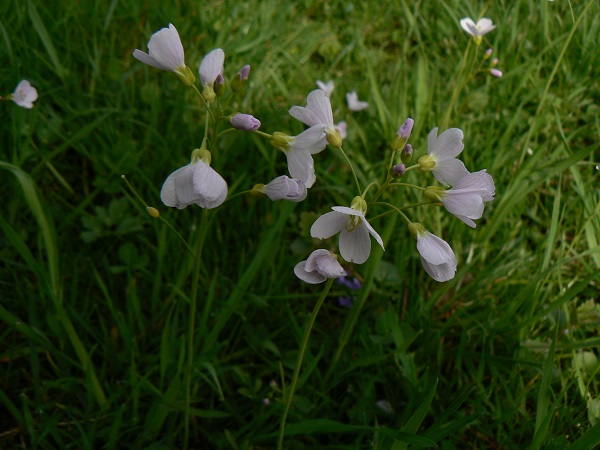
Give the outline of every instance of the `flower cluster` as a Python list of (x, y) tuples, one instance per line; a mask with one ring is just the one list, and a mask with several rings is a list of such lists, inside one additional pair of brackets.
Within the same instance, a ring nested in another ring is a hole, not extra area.
[[(224, 178), (211, 167), (212, 155), (208, 148), (216, 148), (210, 136), (220, 136), (219, 125), (225, 123), (231, 126), (231, 131), (239, 130), (252, 133), (267, 140), (276, 149), (284, 153), (290, 177), (282, 174), (266, 184), (259, 183), (245, 193), (275, 201), (282, 200), (297, 202), (304, 200), (317, 180), (314, 157), (329, 146), (342, 154), (352, 171), (358, 192), (349, 204), (333, 206), (311, 225), (310, 236), (323, 240), (338, 235), (339, 256), (349, 263), (364, 264), (371, 254), (372, 238), (385, 251), (383, 239), (367, 219), (367, 211), (373, 208), (389, 208), (374, 219), (391, 212), (399, 213), (407, 224), (426, 272), (436, 281), (448, 281), (454, 277), (457, 269), (457, 259), (449, 244), (409, 218), (406, 211), (426, 204), (440, 206), (472, 228), (483, 215), (484, 204), (494, 199), (495, 191), (493, 179), (485, 170), (471, 173), (458, 157), (464, 148), (462, 129), (451, 128), (439, 133), (437, 127), (429, 132), (427, 153), (410, 166), (415, 151), (409, 142), (414, 125), (414, 119), (407, 119), (392, 138), (384, 179), (372, 182), (362, 189), (351, 161), (343, 149), (347, 126), (345, 122), (335, 123), (331, 98), (335, 82), (316, 81), (318, 88), (307, 95), (305, 106), (292, 106), (288, 113), (307, 127), (296, 136), (279, 131), (268, 133), (260, 130), (261, 121), (250, 114), (235, 112), (224, 114), (220, 98), (226, 95), (224, 70), (225, 52), (216, 48), (204, 57), (198, 69), (201, 88), (195, 86), (196, 78), (185, 62), (184, 51), (177, 29), (171, 24), (152, 35), (148, 44), (148, 53), (135, 49), (133, 56), (144, 63), (162, 70), (173, 72), (184, 85), (195, 90), (207, 112), (205, 136), (200, 147), (192, 151), (190, 163), (176, 170), (168, 176), (161, 189), (161, 199), (166, 206), (182, 209), (192, 204), (208, 209), (220, 206), (228, 197), (228, 185)], [(329, 279), (345, 277), (346, 273), (336, 254), (328, 249), (317, 249), (295, 266), (294, 272), (298, 278), (312, 285)], [(378, 201), (380, 197), (399, 187), (415, 189), (423, 193), (424, 201), (415, 205), (401, 206)], [(481, 19), (476, 23), (465, 17), (460, 25), (480, 43), (483, 35), (495, 28), (489, 19)], [(425, 173), (430, 172), (441, 185), (422, 187), (398, 181), (414, 170)], [(235, 95), (245, 93), (251, 66), (245, 65), (228, 84)], [(368, 107), (368, 102), (359, 101), (355, 91), (345, 95), (349, 111), (360, 111)]]

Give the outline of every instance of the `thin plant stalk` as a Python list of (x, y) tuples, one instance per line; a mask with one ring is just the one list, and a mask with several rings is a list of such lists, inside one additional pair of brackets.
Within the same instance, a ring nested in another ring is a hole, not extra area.
[(195, 351), (194, 344), (194, 337), (196, 309), (199, 280), (202, 258), (202, 252), (206, 234), (208, 222), (208, 210), (203, 208), (200, 229), (200, 235), (196, 244), (196, 250), (194, 254), (194, 263), (192, 275), (192, 282), (189, 309), (189, 317), (187, 337), (187, 363), (185, 379), (185, 421), (184, 448), (187, 449), (189, 442), (189, 435), (191, 408), (191, 383), (193, 371), (194, 355)]
[(286, 422), (293, 398), (307, 346), (310, 335), (317, 316), (332, 285), (335, 278), (330, 278), (327, 282), (314, 308), (303, 336), (295, 368), (290, 386), (286, 397), (284, 410), (281, 421), (277, 449), (280, 450), (283, 448), (283, 444)]

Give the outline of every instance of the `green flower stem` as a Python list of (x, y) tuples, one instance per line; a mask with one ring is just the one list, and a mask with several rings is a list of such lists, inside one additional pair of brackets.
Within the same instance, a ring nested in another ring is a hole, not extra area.
[(379, 184), (376, 182), (371, 182), (365, 189), (362, 194), (361, 196), (363, 199), (364, 200), (366, 195), (372, 186), (376, 186), (378, 187), (378, 191), (377, 191), (378, 193), (380, 189), (381, 190), (379, 187)]
[(195, 321), (197, 297), (202, 257), (202, 252), (207, 230), (208, 220), (208, 210), (203, 208), (200, 229), (200, 234), (196, 243), (196, 247), (192, 277), (192, 281), (189, 310), (189, 319), (187, 337), (187, 364), (185, 378), (185, 426), (184, 449), (188, 449), (191, 408), (191, 389), (193, 369), (194, 355), (195, 351), (194, 346), (194, 341)]
[(416, 164), (405, 169), (405, 173), (412, 170), (418, 169), (420, 168), (420, 164), (416, 163), (418, 164)]
[(268, 139), (272, 139), (274, 137), (270, 134), (266, 133), (259, 130), (255, 130), (257, 131), (254, 131), (254, 134), (264, 137)]
[(232, 127), (224, 130), (218, 133), (219, 134), (215, 137), (218, 138), (224, 135), (224, 134), (232, 132), (237, 131), (237, 129)]
[(352, 164), (348, 157), (344, 151), (341, 146), (337, 148), (341, 153), (344, 157), (352, 172), (359, 193), (361, 192), (361, 188), (356, 173)]
[[(170, 228), (178, 237), (186, 247), (190, 254), (195, 256), (193, 251), (189, 244), (177, 230), (166, 220), (159, 214), (158, 219), (160, 220)], [(142, 198), (128, 180), (124, 174), (121, 177), (127, 185), (132, 193), (145, 207), (145, 208), (149, 208), (149, 206)]]
[(283, 448), (283, 444), (286, 422), (293, 398), (304, 356), (312, 329), (319, 311), (322, 306), (335, 278), (330, 278), (327, 282), (314, 308), (304, 333), (291, 383), (289, 387), (288, 393), (285, 397), (285, 406), (281, 421), (277, 449), (280, 450)]
[(425, 202), (421, 202), (408, 205), (404, 206), (400, 208), (394, 207), (394, 206), (384, 202), (380, 202), (372, 203), (372, 205), (379, 205), (392, 206), (393, 209), (369, 218), (369, 222), (373, 222), (375, 220), (385, 216), (392, 213), (406, 210), (420, 206), (435, 204), (429, 200)]
[(402, 211), (401, 209), (391, 204), (384, 202), (379, 202), (376, 204), (388, 206), (389, 207), (397, 212), (406, 220), (409, 225), (411, 222), (408, 218)]
[(407, 183), (398, 182), (396, 183), (391, 183), (392, 186), (402, 186), (409, 187), (423, 191), (426, 191), (426, 188), (425, 188), (415, 185)]
[(202, 95), (202, 94), (195, 85), (192, 85), (192, 87), (196, 93), (197, 93), (205, 107), (208, 114), (211, 118), (214, 124), (215, 120), (215, 119), (211, 111), (210, 106), (206, 101)]

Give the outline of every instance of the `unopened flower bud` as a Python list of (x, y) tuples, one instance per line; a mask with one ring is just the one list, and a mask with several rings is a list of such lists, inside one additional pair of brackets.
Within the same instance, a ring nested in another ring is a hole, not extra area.
[(154, 218), (158, 218), (160, 214), (158, 210), (156, 208), (152, 207), (146, 207), (146, 209), (149, 215)]
[(494, 67), (498, 64), (499, 60), (498, 58), (494, 58), (491, 62), (491, 66)]
[(398, 151), (404, 148), (411, 134), (414, 123), (414, 121), (412, 118), (408, 118), (406, 121), (398, 130), (392, 141), (392, 148), (394, 151)]
[(245, 65), (236, 75), (231, 82), (231, 87), (234, 92), (242, 92), (245, 88), (248, 81), (250, 70), (250, 65)]
[(250, 65), (245, 65), (238, 73), (240, 77), (240, 79), (245, 81), (246, 80), (248, 79), (250, 71)]
[(493, 68), (489, 70), (491, 75), (499, 78), (503, 76), (503, 72), (497, 69)]
[(391, 174), (393, 178), (399, 178), (403, 176), (406, 170), (406, 168), (404, 164), (397, 164), (392, 167), (392, 174)]
[(491, 56), (493, 52), (492, 48), (488, 48), (484, 54), (484, 59), (489, 59)]
[(411, 144), (406, 144), (401, 154), (401, 159), (404, 164), (406, 164), (410, 163), (411, 159), (412, 159), (413, 151)]
[(266, 185), (262, 184), (256, 184), (250, 192), (250, 194), (259, 197), (266, 195), (273, 201), (282, 200), (286, 200), (294, 202), (299, 202), (305, 199), (307, 195), (307, 189), (304, 182), (283, 175), (276, 178)]
[(231, 125), (235, 128), (239, 130), (246, 131), (255, 131), (261, 126), (261, 122), (257, 119), (251, 115), (247, 114), (236, 114), (231, 116), (229, 120)]
[(214, 84), (214, 90), (217, 97), (221, 97), (223, 95), (225, 88), (225, 81), (222, 75), (223, 74), (218, 74)]

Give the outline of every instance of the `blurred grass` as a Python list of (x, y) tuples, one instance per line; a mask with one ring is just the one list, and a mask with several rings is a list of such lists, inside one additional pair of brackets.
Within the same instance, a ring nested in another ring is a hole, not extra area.
[[(583, 302), (600, 298), (599, 69), (600, 16), (598, 2), (497, 2), (478, 5), (461, 0), (428, 2), (184, 2), (13, 0), (0, 5), (0, 96), (10, 93), (22, 78), (29, 79), (41, 95), (34, 108), (26, 111), (9, 102), (0, 103), (0, 160), (29, 186), (3, 171), (0, 248), (0, 371), (0, 448), (182, 448), (183, 386), (190, 267), (185, 246), (163, 223), (153, 220), (124, 187), (120, 176), (125, 173), (148, 204), (152, 205), (191, 242), (201, 221), (197, 207), (172, 212), (160, 206), (159, 192), (166, 175), (183, 164), (202, 138), (202, 107), (172, 76), (142, 65), (130, 55), (134, 48), (144, 49), (151, 33), (173, 22), (184, 43), (188, 65), (195, 71), (203, 55), (219, 45), (226, 53), (226, 76), (231, 78), (246, 62), (252, 65), (248, 95), (231, 107), (260, 117), (265, 131), (301, 132), (302, 126), (286, 114), (291, 105), (302, 105), (318, 79), (337, 82), (332, 97), (335, 121), (347, 120), (349, 136), (343, 145), (365, 178), (381, 176), (392, 135), (408, 115), (416, 120), (411, 142), (419, 155), (426, 151), (426, 134), (441, 123), (461, 82), (456, 75), (469, 38), (458, 25), (459, 18), (489, 16), (499, 27), (483, 39), (493, 49), (504, 75), (500, 80), (481, 72), (458, 93), (448, 124), (465, 132), (463, 159), (469, 170), (487, 169), (496, 182), (497, 194), (475, 231), (429, 207), (416, 210), (412, 216), (449, 241), (460, 261), (455, 280), (441, 285), (426, 277), (407, 230), (385, 217), (372, 223), (386, 238), (386, 251), (373, 254), (368, 264), (348, 268), (366, 281), (351, 311), (338, 305), (337, 297), (350, 293), (336, 284), (317, 320), (288, 420), (286, 448), (393, 448), (426, 446), (432, 441), (445, 448), (592, 448), (600, 431), (591, 426), (573, 363), (573, 351), (597, 351), (599, 315), (581, 310)], [(280, 204), (241, 196), (211, 215), (199, 296), (190, 448), (273, 448), (282, 411), (282, 387), (289, 383), (305, 323), (321, 290), (300, 284), (291, 269), (315, 247), (307, 232), (311, 216), (354, 197), (351, 175), (336, 154), (327, 151), (315, 156), (318, 182), (302, 204)], [(285, 172), (284, 157), (254, 137), (238, 133), (225, 136), (213, 151), (213, 165), (238, 192)], [(345, 93), (354, 90), (372, 106), (354, 114), (345, 109)], [(598, 396), (597, 372), (584, 372), (586, 395)], [(98, 400), (98, 387), (107, 395), (103, 408)], [(73, 332), (89, 360), (77, 352)], [(375, 406), (385, 398), (393, 411)]]

